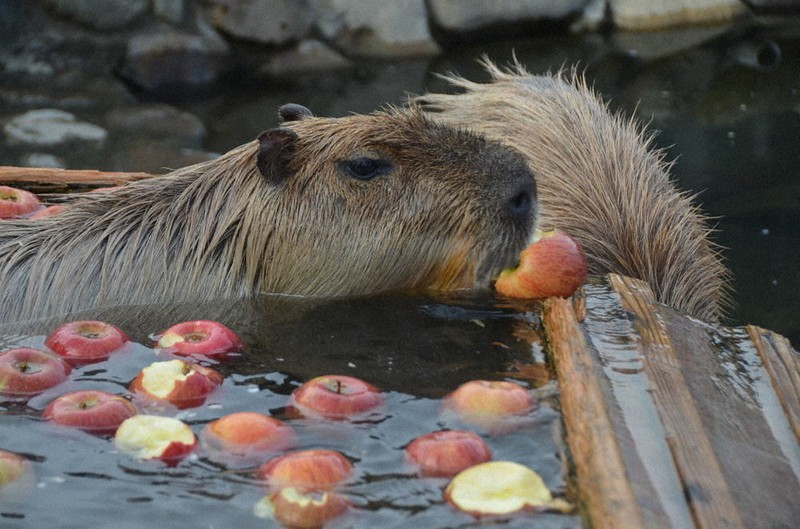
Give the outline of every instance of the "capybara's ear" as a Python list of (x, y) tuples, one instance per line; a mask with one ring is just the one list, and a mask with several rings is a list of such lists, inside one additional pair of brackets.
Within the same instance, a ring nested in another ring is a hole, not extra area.
[(294, 144), (298, 137), (295, 132), (287, 128), (275, 128), (266, 131), (259, 135), (258, 139), (259, 143), (259, 148), (257, 156), (257, 168), (262, 175), (269, 180), (275, 183), (282, 181), (287, 177), (288, 171), (287, 167), (295, 151)]
[(299, 121), (309, 117), (313, 117), (313, 113), (305, 106), (293, 103), (289, 103), (279, 107), (278, 112), (279, 121), (282, 123), (294, 121)]

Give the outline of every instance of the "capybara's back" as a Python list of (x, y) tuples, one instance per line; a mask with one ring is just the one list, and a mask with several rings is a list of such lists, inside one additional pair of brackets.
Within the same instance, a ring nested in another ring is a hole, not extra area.
[(342, 118), (317, 118), (300, 105), (287, 105), (279, 111), (284, 124), (219, 158), (78, 200), (59, 215), (43, 220), (7, 220), (0, 227), (0, 320), (21, 320), (105, 305), (185, 302), (249, 296), (259, 292), (317, 296), (348, 295), (407, 288), (454, 289), (486, 284), (530, 242), (536, 221), (537, 205), (534, 178), (520, 154), (500, 143), (429, 120), (417, 109), (396, 109)]
[(529, 75), (519, 63), (506, 71), (485, 60), (492, 81), (485, 85), (454, 76), (445, 77), (464, 92), (457, 94), (426, 94), (418, 99), (431, 116), (443, 123), (464, 127), (505, 143), (521, 151), (536, 174), (543, 229), (559, 227), (574, 236), (582, 245), (587, 255), (591, 273), (617, 272), (641, 279), (648, 283), (660, 301), (704, 319), (718, 319), (727, 303), (728, 274), (720, 259), (718, 247), (709, 239), (710, 230), (707, 220), (692, 202), (692, 196), (678, 190), (669, 178), (669, 167), (660, 151), (651, 148), (651, 141), (634, 122), (611, 113), (602, 101), (575, 72), (544, 76)]

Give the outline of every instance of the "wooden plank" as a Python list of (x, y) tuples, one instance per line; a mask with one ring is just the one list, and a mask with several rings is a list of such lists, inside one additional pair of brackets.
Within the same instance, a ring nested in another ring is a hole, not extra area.
[(746, 329), (770, 377), (775, 392), (791, 426), (796, 436), (800, 442), (800, 356), (792, 348), (787, 338), (757, 326), (749, 325)]
[(98, 187), (115, 186), (137, 180), (153, 177), (152, 174), (140, 172), (107, 172), (95, 170), (73, 170), (49, 168), (34, 168), (7, 166), (0, 166), (0, 185), (13, 185), (26, 188), (49, 189), (65, 189), (78, 186), (87, 187)]
[(657, 315), (658, 309), (651, 290), (642, 281), (613, 274), (609, 274), (612, 285), (622, 298), (623, 305), (636, 317), (636, 325), (644, 352), (645, 370), (653, 386), (653, 397), (666, 432), (667, 438), (696, 526), (701, 529), (720, 529), (745, 528), (729, 490), (720, 466), (681, 371), (682, 367), (663, 324)]
[(589, 345), (583, 330), (578, 322), (571, 301), (552, 297), (544, 304), (543, 319), (558, 378), (561, 401), (567, 433), (567, 439), (576, 468), (581, 499), (585, 505), (593, 527), (629, 529), (644, 528), (642, 516), (627, 477), (614, 430), (607, 415), (607, 408), (595, 368)]

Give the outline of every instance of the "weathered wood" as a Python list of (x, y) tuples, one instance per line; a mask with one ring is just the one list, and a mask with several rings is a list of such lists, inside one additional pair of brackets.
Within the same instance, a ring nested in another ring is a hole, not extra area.
[(72, 188), (91, 188), (121, 185), (128, 182), (152, 177), (152, 174), (140, 172), (107, 172), (95, 170), (73, 170), (49, 168), (34, 168), (7, 166), (0, 166), (0, 185), (7, 185), (24, 188), (34, 191), (45, 192), (65, 192)]
[(667, 439), (697, 527), (701, 529), (713, 529), (745, 528), (731, 494), (711, 443), (703, 427), (703, 423), (682, 373), (682, 366), (673, 348), (672, 342), (662, 322), (657, 315), (658, 311), (652, 292), (642, 281), (612, 274), (610, 278), (613, 286), (621, 296), (623, 305), (636, 317), (636, 326), (644, 350), (645, 370), (653, 386), (653, 397), (667, 435)]
[(577, 472), (580, 496), (595, 527), (629, 529), (645, 528), (641, 513), (626, 475), (615, 433), (608, 419), (606, 402), (600, 387), (589, 345), (570, 301), (558, 298), (547, 300), (543, 313), (543, 319), (558, 378), (563, 412), (567, 431), (567, 439)]
[(759, 354), (770, 377), (773, 388), (792, 428), (800, 442), (800, 356), (792, 350), (788, 340), (784, 337), (762, 328), (751, 325), (746, 327), (747, 331)]

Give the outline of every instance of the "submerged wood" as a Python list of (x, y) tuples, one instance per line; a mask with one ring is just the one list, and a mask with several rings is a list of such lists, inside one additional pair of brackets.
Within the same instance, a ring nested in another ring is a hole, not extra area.
[[(585, 307), (577, 311), (569, 300), (553, 299), (544, 304), (543, 319), (560, 385), (567, 439), (577, 471), (579, 492), (595, 527), (699, 528), (767, 528), (792, 526), (800, 517), (800, 431), (797, 426), (800, 355), (783, 336), (753, 326), (733, 328), (698, 321), (655, 302), (651, 290), (641, 281), (612, 274), (605, 280), (595, 279), (584, 287)], [(632, 498), (618, 492), (632, 490)], [(624, 524), (618, 520), (622, 512), (626, 517)]]

